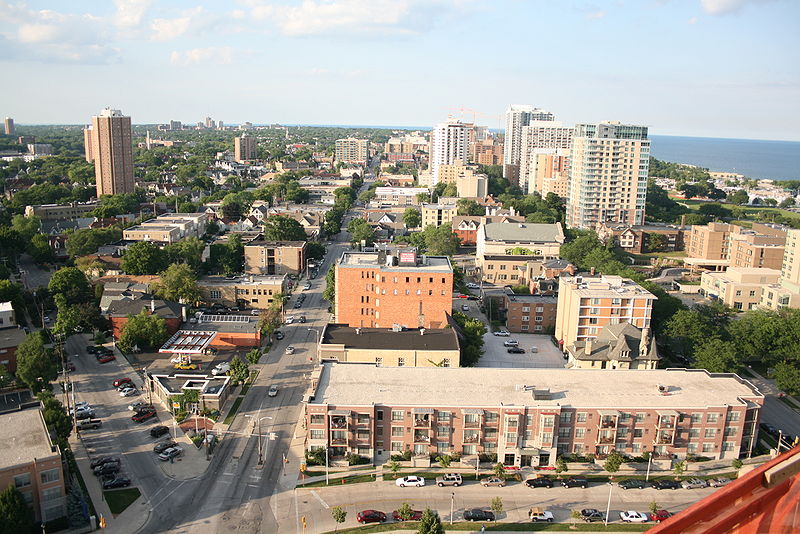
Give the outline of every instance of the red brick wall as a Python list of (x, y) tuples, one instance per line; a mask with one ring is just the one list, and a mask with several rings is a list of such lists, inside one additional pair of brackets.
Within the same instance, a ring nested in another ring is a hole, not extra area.
[(471, 246), (476, 244), (477, 234), (477, 230), (468, 230), (454, 229), (453, 231), (461, 240), (461, 245)]

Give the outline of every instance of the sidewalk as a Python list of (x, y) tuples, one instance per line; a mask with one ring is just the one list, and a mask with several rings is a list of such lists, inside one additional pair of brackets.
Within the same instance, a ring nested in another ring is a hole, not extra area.
[(762, 384), (759, 388), (764, 395), (773, 395), (780, 397), (788, 402), (794, 410), (800, 412), (800, 402), (792, 396), (784, 394), (777, 386), (775, 380), (766, 378), (748, 366), (747, 371), (753, 375), (755, 379), (761, 382)]

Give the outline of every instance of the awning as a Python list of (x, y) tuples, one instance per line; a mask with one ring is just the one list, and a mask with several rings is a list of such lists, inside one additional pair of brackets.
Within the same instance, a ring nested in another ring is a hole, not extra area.
[(673, 416), (677, 417), (679, 414), (679, 412), (674, 410), (658, 410), (660, 411), (656, 411), (657, 415), (660, 416)]
[(431, 414), (431, 415), (435, 413), (435, 410), (432, 408), (412, 408), (412, 413), (415, 414)]
[(329, 415), (350, 416), (352, 411), (348, 410), (330, 410), (332, 411), (328, 411)]
[(613, 416), (618, 417), (620, 416), (620, 412), (616, 410), (599, 410), (600, 417), (605, 416)]
[(482, 409), (465, 408), (461, 410), (463, 414), (476, 415), (484, 416), (484, 410)]

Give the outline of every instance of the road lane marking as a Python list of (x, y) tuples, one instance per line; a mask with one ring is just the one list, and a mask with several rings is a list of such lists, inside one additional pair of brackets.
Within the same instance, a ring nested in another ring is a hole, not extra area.
[(176, 491), (186, 482), (184, 481), (183, 481), (173, 490), (163, 498), (155, 504), (151, 506), (151, 511), (158, 507), (158, 506), (168, 498)]
[(329, 509), (330, 507), (329, 506), (323, 498), (314, 490), (312, 490), (311, 493), (322, 505), (325, 509)]

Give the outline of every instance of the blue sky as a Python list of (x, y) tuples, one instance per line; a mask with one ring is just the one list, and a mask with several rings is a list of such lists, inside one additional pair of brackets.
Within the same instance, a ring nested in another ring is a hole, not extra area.
[(194, 122), (209, 116), (226, 122), (393, 125), (432, 125), (452, 115), (477, 122), (495, 127), (508, 104), (531, 104), (551, 110), (566, 123), (611, 119), (649, 125), (653, 134), (800, 140), (800, 30), (800, 1), (794, 0), (255, 0), (194, 2), (171, 0), (0, 1), (0, 115), (13, 117), (20, 123), (82, 123), (106, 105), (121, 109), (137, 123), (165, 122), (171, 119)]

